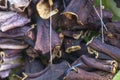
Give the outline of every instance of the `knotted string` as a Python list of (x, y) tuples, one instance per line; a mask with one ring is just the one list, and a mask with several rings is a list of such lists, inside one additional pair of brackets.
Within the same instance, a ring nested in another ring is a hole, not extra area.
[(68, 64), (70, 68), (69, 67), (65, 73), (66, 75), (73, 70), (77, 72), (77, 70), (75, 68), (82, 65), (82, 63), (78, 63), (78, 64), (71, 66)]

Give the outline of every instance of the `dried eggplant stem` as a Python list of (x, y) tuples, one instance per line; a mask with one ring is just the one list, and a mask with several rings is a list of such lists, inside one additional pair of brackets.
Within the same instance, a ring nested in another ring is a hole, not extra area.
[(47, 0), (41, 0), (37, 3), (36, 8), (37, 9), (39, 16), (43, 19), (47, 19), (51, 16), (56, 15), (54, 14), (58, 13), (58, 9), (56, 8), (51, 11), (50, 12), (50, 7), (51, 9), (53, 5), (53, 1), (51, 0), (45, 1)]
[(65, 52), (70, 53), (81, 49), (80, 45), (80, 41), (78, 40), (77, 40), (70, 38), (64, 38), (64, 43), (63, 41), (65, 48)]
[(99, 52), (89, 47), (87, 47), (89, 53), (96, 56), (95, 57), (95, 58), (105, 60), (112, 60), (112, 58), (108, 55), (105, 54), (101, 52)]
[(66, 76), (64, 80), (106, 80), (106, 78), (94, 73), (85, 71), (85, 70), (80, 69), (79, 68), (77, 73), (73, 71), (72, 71), (68, 74)]
[(103, 53), (108, 55), (117, 61), (119, 61), (120, 63), (120, 53), (119, 55), (120, 49), (111, 45), (104, 43), (101, 42), (101, 38), (99, 37), (97, 38), (96, 38), (89, 42), (88, 43), (87, 45), (95, 50)]
[(79, 39), (83, 34), (83, 31), (73, 31), (63, 30), (62, 33), (64, 36), (70, 37), (75, 39)]

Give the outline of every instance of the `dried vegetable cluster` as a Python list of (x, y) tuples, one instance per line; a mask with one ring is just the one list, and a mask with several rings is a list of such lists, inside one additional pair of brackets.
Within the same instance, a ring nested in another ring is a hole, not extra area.
[[(101, 24), (101, 20), (98, 14), (100, 14), (100, 7), (93, 8), (94, 0), (0, 0), (0, 74), (1, 80), (7, 79), (12, 80), (111, 80), (114, 75), (120, 67), (120, 28), (120, 22), (112, 22), (112, 16), (113, 16), (111, 12), (103, 9), (103, 17), (104, 29), (102, 29)], [(104, 44), (102, 41), (101, 34), (104, 34)], [(53, 64), (49, 64), (50, 60), (50, 56), (52, 57)], [(50, 55), (50, 46), (51, 42), (52, 55)], [(52, 26), (52, 30), (50, 29), (50, 25)], [(50, 35), (52, 40), (50, 41)]]

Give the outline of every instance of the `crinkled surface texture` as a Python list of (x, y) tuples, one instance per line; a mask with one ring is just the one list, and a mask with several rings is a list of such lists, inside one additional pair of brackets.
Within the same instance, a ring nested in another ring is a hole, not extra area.
[[(40, 51), (44, 54), (50, 51), (50, 32), (49, 21), (44, 21), (44, 22), (41, 20), (40, 20), (37, 25), (37, 38), (35, 43), (35, 47), (34, 48), (39, 51)], [(51, 41), (52, 45), (52, 50), (55, 46), (60, 45), (60, 40), (58, 35), (53, 29), (52, 32), (52, 43)]]
[[(27, 8), (25, 7), (29, 7), (27, 6), (29, 5), (31, 0), (8, 0), (10, 3), (11, 8), (10, 6), (11, 10), (19, 12), (25, 12), (23, 11)], [(14, 5), (14, 6), (13, 7), (13, 5)]]
[(0, 29), (3, 33), (4, 32), (6, 31), (14, 28), (23, 26), (29, 22), (31, 21), (29, 19), (25, 17), (20, 14), (15, 13), (17, 12), (13, 12), (9, 11), (11, 12), (0, 12)]

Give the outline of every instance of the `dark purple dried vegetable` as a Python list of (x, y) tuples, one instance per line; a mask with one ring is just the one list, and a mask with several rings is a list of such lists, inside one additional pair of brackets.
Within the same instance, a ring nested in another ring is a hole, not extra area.
[(92, 40), (88, 43), (88, 46), (95, 50), (99, 52), (101, 52), (108, 55), (117, 61), (119, 61), (120, 63), (120, 53), (119, 55), (120, 49), (114, 46), (104, 43), (102, 43), (102, 41), (100, 37), (98, 37)]
[(37, 73), (31, 74), (28, 73), (27, 76), (28, 74), (27, 80), (58, 80), (56, 79), (62, 80), (64, 76), (63, 76), (66, 71), (68, 68), (67, 64), (69, 64), (65, 61), (59, 64), (55, 64), (49, 65), (46, 69), (42, 71)]
[(105, 39), (106, 43), (110, 44), (116, 47), (120, 48), (120, 44), (119, 46), (120, 40), (120, 25), (119, 27), (120, 23), (120, 22), (110, 22), (112, 23), (108, 23), (106, 24), (108, 31), (109, 32), (105, 32)]
[(84, 55), (82, 55), (81, 58), (82, 61), (88, 66), (92, 68), (99, 69), (105, 71), (112, 72), (110, 73), (115, 73), (118, 65), (117, 66), (117, 62), (113, 64), (109, 65), (106, 64), (108, 63), (104, 64), (106, 63), (103, 64), (101, 60), (101, 62), (96, 59), (88, 57)]
[(72, 71), (69, 73), (67, 75), (64, 80), (106, 80), (106, 78), (99, 75), (95, 73), (84, 71), (86, 70), (78, 69), (77, 67), (77, 73), (73, 71)]
[(78, 1), (74, 0), (71, 0), (68, 6), (67, 6), (62, 14), (64, 14), (68, 19), (72, 20), (73, 16), (76, 17), (78, 23), (82, 25), (84, 25), (85, 24), (88, 17), (91, 12), (92, 8), (92, 4), (90, 4), (94, 2), (92, 0), (91, 3), (87, 0), (76, 0)]
[(15, 12), (9, 12), (11, 11), (7, 12), (2, 12), (4, 11), (0, 12), (0, 29), (3, 33), (4, 32), (11, 29), (18, 27), (21, 27), (30, 22), (31, 21), (27, 18), (23, 16), (22, 15)]
[[(45, 54), (49, 52), (50, 50), (50, 32), (49, 21), (45, 21), (39, 20), (37, 24), (37, 38), (35, 43), (35, 47), (33, 47), (37, 50), (42, 52), (42, 54)], [(52, 46), (52, 50), (55, 46), (61, 45), (60, 39), (58, 35), (58, 33), (56, 33), (53, 29), (52, 32), (52, 37), (51, 35), (52, 39), (52, 43), (51, 41)]]
[[(28, 31), (31, 32), (29, 31), (30, 27), (28, 26), (23, 26), (25, 27), (20, 27), (9, 30), (5, 32), (0, 31), (0, 38), (5, 38), (18, 39), (23, 39), (28, 32)], [(30, 34), (30, 33), (29, 32), (29, 34)]]
[(14, 40), (14, 39), (1, 38), (0, 41), (0, 49), (24, 49), (28, 47), (28, 45), (23, 41)]
[(78, 40), (70, 38), (64, 38), (64, 39), (63, 43), (65, 48), (65, 52), (70, 53), (81, 49), (80, 42), (79, 38)]

